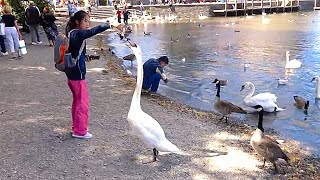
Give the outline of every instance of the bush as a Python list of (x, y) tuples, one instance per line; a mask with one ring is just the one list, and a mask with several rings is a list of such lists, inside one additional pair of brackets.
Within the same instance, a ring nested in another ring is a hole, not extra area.
[[(15, 0), (7, 0), (7, 1), (12, 8), (13, 8), (13, 12), (18, 20), (18, 23), (23, 23), (25, 20), (25, 10), (29, 5), (30, 4), (29, 1)], [(49, 5), (48, 2), (49, 1), (41, 0), (33, 0), (33, 1), (37, 6), (39, 9), (41, 13), (44, 7)]]

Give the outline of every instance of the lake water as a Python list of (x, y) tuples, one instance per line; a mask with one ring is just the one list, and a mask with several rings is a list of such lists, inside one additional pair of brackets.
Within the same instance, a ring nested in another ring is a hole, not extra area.
[[(278, 106), (287, 110), (273, 114), (269, 114), (265, 116), (264, 126), (273, 128), (285, 137), (301, 141), (302, 145), (307, 146), (315, 155), (320, 155), (320, 106), (315, 99), (315, 82), (311, 82), (312, 77), (320, 75), (320, 13), (316, 11), (303, 14), (297, 13), (274, 14), (263, 17), (270, 19), (269, 24), (263, 24), (261, 14), (250, 18), (241, 17), (219, 18), (215, 17), (202, 20), (197, 19), (187, 20), (175, 24), (147, 23), (132, 25), (133, 31), (128, 37), (141, 46), (144, 61), (153, 57), (167, 55), (171, 63), (165, 68), (169, 81), (168, 85), (162, 82), (159, 89), (160, 93), (173, 99), (204, 110), (213, 110), (213, 102), (216, 92), (215, 86), (211, 82), (216, 78), (229, 80), (228, 86), (221, 88), (221, 98), (246, 108), (243, 103), (243, 99), (249, 91), (239, 91), (244, 82), (249, 81), (255, 84), (256, 90), (255, 94), (262, 92), (274, 93), (278, 98)], [(121, 57), (132, 53), (115, 34), (110, 34), (109, 40), (117, 56)], [(289, 49), (291, 53), (291, 59), (299, 59), (303, 63), (302, 67), (290, 73), (285, 71), (285, 53)], [(307, 116), (293, 105), (294, 101), (293, 95), (298, 95), (310, 101), (309, 112)], [(257, 124), (257, 115), (248, 114), (244, 116), (233, 114), (247, 120), (252, 124)], [(289, 78), (288, 85), (278, 85), (276, 78)], [(130, 68), (130, 62), (125, 61), (124, 64), (129, 71), (135, 72), (136, 63)], [(171, 37), (181, 39), (177, 42), (171, 43)], [(144, 31), (152, 32), (152, 36), (144, 36)], [(244, 63), (250, 63), (250, 67), (244, 71)], [(189, 32), (191, 37), (186, 36)], [(185, 62), (181, 61), (185, 57)]]

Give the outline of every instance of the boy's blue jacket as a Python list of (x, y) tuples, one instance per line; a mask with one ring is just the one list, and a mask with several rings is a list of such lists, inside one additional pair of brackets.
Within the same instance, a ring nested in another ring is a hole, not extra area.
[(147, 60), (144, 64), (143, 66), (144, 76), (142, 77), (147, 78), (148, 78), (152, 76), (153, 74), (157, 73), (156, 70), (158, 68), (162, 75), (163, 72), (164, 74), (163, 67), (160, 66), (160, 63), (158, 59), (150, 58), (152, 59)]
[[(71, 54), (73, 58), (75, 58), (79, 55), (80, 48), (84, 40), (104, 31), (110, 28), (110, 24), (103, 24), (105, 25), (100, 25), (90, 29), (84, 30), (75, 30), (70, 33), (69, 42), (69, 48), (68, 50)], [(72, 68), (66, 68), (66, 75), (69, 80), (83, 80), (85, 79), (86, 71), (86, 61), (85, 63), (86, 55), (86, 44), (84, 48), (84, 49), (78, 61), (76, 66)]]

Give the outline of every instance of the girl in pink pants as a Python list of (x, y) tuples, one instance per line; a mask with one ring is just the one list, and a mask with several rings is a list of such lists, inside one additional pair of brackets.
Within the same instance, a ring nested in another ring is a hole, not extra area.
[[(106, 30), (111, 27), (109, 23), (105, 23), (96, 27), (89, 29), (89, 23), (90, 19), (88, 15), (85, 11), (79, 11), (70, 18), (66, 28), (66, 33), (69, 37), (69, 46), (68, 50), (71, 54), (73, 58), (79, 57), (77, 62), (75, 66), (71, 68), (66, 68), (66, 75), (68, 79), (68, 84), (73, 95), (72, 112), (72, 118), (73, 122), (72, 129), (72, 137), (77, 138), (88, 139), (92, 138), (92, 134), (88, 133), (88, 125), (89, 103), (89, 98), (86, 80), (85, 78), (86, 72), (86, 65), (85, 58), (86, 56), (85, 39), (89, 38), (93, 36)], [(116, 27), (122, 30), (122, 24)], [(81, 46), (84, 47), (81, 51)]]

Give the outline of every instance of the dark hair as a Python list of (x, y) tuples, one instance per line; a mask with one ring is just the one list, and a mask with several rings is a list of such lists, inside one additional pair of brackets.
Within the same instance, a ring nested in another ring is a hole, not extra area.
[(80, 22), (87, 16), (88, 16), (87, 12), (86, 12), (82, 10), (81, 10), (77, 12), (71, 16), (66, 27), (66, 34), (68, 37), (68, 33), (73, 29), (74, 29), (78, 28), (79, 24), (77, 24), (77, 21)]
[(165, 62), (163, 63), (169, 64), (169, 60), (167, 56), (161, 56), (159, 59), (160, 62)]

